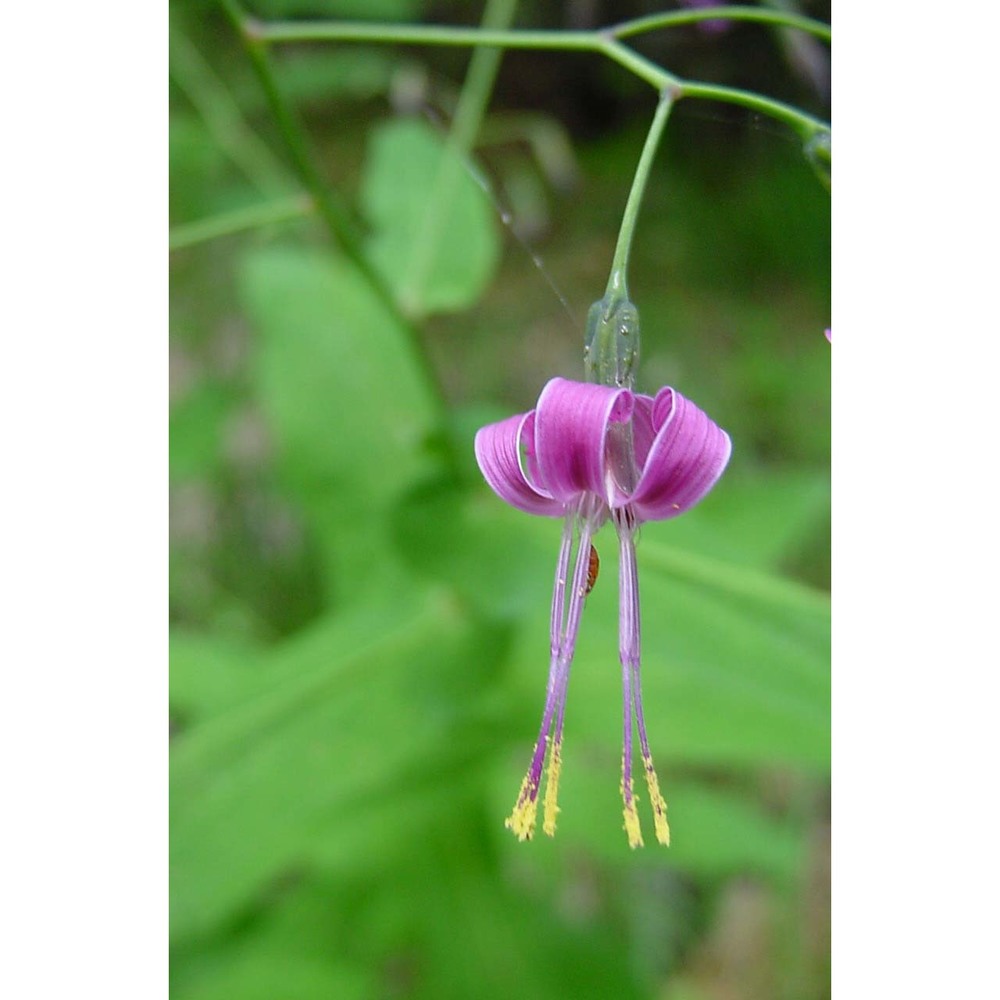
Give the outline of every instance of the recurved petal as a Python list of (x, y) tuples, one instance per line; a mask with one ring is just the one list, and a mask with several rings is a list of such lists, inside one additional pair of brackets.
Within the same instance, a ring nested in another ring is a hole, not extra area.
[(726, 467), (731, 453), (730, 437), (697, 406), (668, 386), (657, 394), (652, 407), (652, 425), (655, 435), (643, 462), (640, 478), (630, 504), (642, 521), (657, 520), (673, 517), (691, 508), (709, 492)]
[(549, 516), (561, 516), (564, 511), (563, 505), (533, 486), (524, 475), (520, 459), (520, 444), (525, 424), (533, 417), (534, 411), (526, 414), (519, 414), (482, 428), (476, 434), (474, 447), (478, 464), (483, 475), (489, 485), (499, 497), (516, 508), (527, 513)]
[(605, 452), (605, 445), (609, 423), (629, 421), (634, 407), (634, 397), (629, 390), (553, 378), (545, 386), (539, 398), (535, 414), (534, 453), (540, 487), (544, 487), (555, 499), (567, 504), (587, 491), (605, 499), (611, 488)]
[(637, 468), (642, 471), (656, 435), (656, 431), (653, 425), (653, 410), (654, 400), (651, 396), (635, 393), (635, 406), (632, 418), (633, 443)]

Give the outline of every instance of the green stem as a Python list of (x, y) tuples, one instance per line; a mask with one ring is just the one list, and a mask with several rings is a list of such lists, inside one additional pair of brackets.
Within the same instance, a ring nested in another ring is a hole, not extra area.
[(688, 97), (718, 101), (738, 105), (782, 121), (796, 131), (803, 140), (807, 141), (815, 136), (830, 133), (830, 125), (817, 118), (783, 103), (754, 93), (735, 88), (696, 82), (678, 82), (678, 99)]
[[(491, 47), (477, 47), (474, 51), (462, 88), (443, 156), (424, 212), (423, 219), (400, 290), (400, 304), (406, 315), (417, 316), (422, 312), (421, 295), (432, 266), (446, 220), (448, 203), (463, 168), (463, 162), (471, 152), (489, 102), (503, 50)], [(485, 31), (505, 28), (513, 19), (517, 0), (487, 0), (481, 27)]]
[(258, 23), (246, 15), (237, 0), (219, 0), (237, 32), (242, 38), (290, 156), (320, 216), (333, 238), (409, 336), (415, 361), (422, 370), (429, 385), (433, 387), (436, 399), (440, 405), (444, 397), (443, 389), (412, 324), (399, 308), (395, 295), (365, 255), (361, 239), (347, 213), (337, 200), (314, 164), (304, 132), (281, 94), (266, 47), (258, 32)]
[(785, 11), (735, 6), (720, 6), (713, 8), (690, 9), (650, 15), (626, 21), (605, 30), (607, 34), (620, 39), (664, 28), (684, 25), (706, 20), (727, 20), (763, 23), (800, 30), (829, 42), (832, 35), (830, 26), (816, 20)]
[(221, 0), (222, 5), (243, 40), (289, 154), (303, 183), (312, 196), (317, 210), (334, 239), (385, 301), (392, 303), (394, 299), (381, 277), (371, 265), (363, 251), (361, 239), (346, 210), (338, 201), (317, 168), (308, 146), (304, 131), (280, 93), (273, 67), (266, 47), (257, 36), (252, 23), (235, 0)]
[(315, 206), (309, 195), (299, 195), (293, 197), (252, 205), (172, 228), (169, 237), (169, 250), (182, 249), (220, 237), (234, 234), (258, 227), (302, 218), (314, 212)]
[[(625, 208), (604, 297), (591, 305), (588, 315), (584, 340), (584, 366), (587, 380), (603, 385), (633, 388), (640, 355), (640, 325), (638, 311), (628, 296), (627, 273), (631, 245), (641, 203), (658, 147), (675, 98), (674, 92), (668, 89), (663, 91), (641, 153)], [(618, 482), (631, 488), (635, 483), (635, 466), (630, 425), (614, 428), (609, 441), (609, 454)]]
[(501, 30), (430, 25), (402, 25), (356, 22), (289, 22), (255, 23), (250, 30), (263, 44), (315, 41), (365, 42), (533, 50), (595, 52), (610, 58), (661, 92), (673, 88), (676, 100), (688, 97), (716, 100), (739, 105), (768, 115), (788, 125), (806, 140), (817, 134), (829, 132), (829, 125), (788, 105), (747, 91), (680, 79), (622, 43), (621, 38), (655, 28), (719, 17), (723, 11), (732, 18), (807, 29), (803, 21), (813, 25), (812, 33), (825, 37), (821, 24), (777, 11), (754, 8), (727, 7), (698, 11), (680, 11), (632, 21), (597, 31), (539, 31)]
[(253, 30), (264, 40), (271, 42), (314, 41), (330, 40), (453, 46), (490, 46), (514, 48), (593, 50), (595, 36), (624, 38), (665, 28), (721, 18), (771, 24), (802, 30), (829, 41), (831, 36), (831, 28), (822, 22), (786, 12), (745, 6), (726, 6), (708, 9), (676, 11), (637, 18), (595, 31), (503, 30), (431, 25), (392, 24), (360, 22), (256, 22)]
[(620, 228), (605, 296), (607, 302), (617, 298), (628, 299), (627, 272), (632, 241), (642, 199), (656, 153), (668, 118), (674, 102), (674, 94), (667, 89), (662, 95), (646, 138), (627, 201)]
[(252, 29), (257, 37), (268, 43), (327, 41), (367, 42), (382, 44), (414, 44), (459, 47), (484, 47), (553, 50), (593, 51), (597, 34), (588, 31), (488, 30), (477, 27), (461, 27), (438, 25), (389, 24), (361, 22), (312, 21), (256, 23)]
[(677, 90), (681, 83), (680, 79), (650, 60), (610, 36), (599, 35), (595, 39), (595, 51), (609, 58), (625, 68), (638, 77), (644, 80), (661, 93), (668, 88)]

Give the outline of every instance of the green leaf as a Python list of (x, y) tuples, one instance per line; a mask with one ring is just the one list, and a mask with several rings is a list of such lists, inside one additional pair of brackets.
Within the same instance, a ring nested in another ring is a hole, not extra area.
[(333, 961), (251, 948), (234, 949), (219, 960), (216, 967), (206, 975), (191, 979), (187, 984), (171, 990), (175, 1000), (274, 1000), (279, 997), (283, 1000), (350, 1000), (371, 997), (373, 988), (372, 975), (362, 968)]
[(210, 476), (219, 467), (223, 425), (233, 406), (233, 391), (218, 383), (206, 382), (171, 407), (169, 431), (170, 474), (172, 483)]
[(724, 487), (714, 492), (705, 503), (670, 525), (671, 541), (678, 547), (764, 570), (777, 571), (794, 559), (803, 546), (809, 542), (818, 528), (828, 521), (830, 506), (830, 482), (828, 473), (797, 469), (790, 469), (726, 478)]
[(482, 754), (498, 746), (479, 699), (490, 696), (492, 671), (503, 645), (470, 628), (446, 598), (412, 592), (394, 605), (338, 615), (275, 649), (263, 667), (256, 691), (245, 685), (246, 698), (176, 738), (171, 769), (171, 827), (172, 929), (178, 940), (202, 933), (255, 900), (271, 880), (294, 867), (310, 864), (319, 849), (336, 854), (334, 845), (365, 845), (351, 830), (358, 823), (371, 832), (368, 816), (373, 808), (380, 816), (371, 852), (350, 857), (354, 870), (380, 863), (418, 834), (422, 820), (410, 807), (407, 789), (455, 780)]
[(433, 421), (434, 403), (407, 332), (352, 265), (324, 253), (272, 246), (247, 256), (243, 273), (243, 288), (248, 312), (261, 338), (255, 368), (257, 385), (289, 474), (306, 490), (324, 490), (334, 499), (381, 503), (411, 480), (423, 466), (418, 447)]
[(251, 645), (211, 635), (201, 635), (174, 630), (170, 638), (170, 708), (184, 716), (196, 717), (217, 712), (241, 698), (248, 684), (260, 670), (260, 651)]
[[(510, 875), (517, 869), (502, 869), (471, 833), (480, 832), (466, 822), (425, 843), (410, 875), (396, 889), (420, 900), (419, 921), (414, 930), (421, 940), (425, 974), (413, 996), (433, 1000), (444, 997), (508, 998), (514, 996), (528, 1000), (548, 1000), (556, 996), (595, 1000), (638, 997), (632, 964), (619, 925), (606, 913), (573, 912), (572, 905), (554, 906), (539, 893), (539, 884), (524, 880), (525, 892)], [(560, 909), (574, 913), (568, 920)]]
[[(493, 207), (465, 163), (452, 157), (437, 134), (420, 120), (409, 119), (389, 122), (377, 129), (371, 141), (361, 191), (362, 206), (374, 230), (370, 246), (373, 261), (408, 308), (418, 315), (438, 311), (458, 310), (476, 302), (494, 273), (499, 259), (500, 245), (493, 218)], [(443, 196), (438, 196), (441, 172), (447, 171)]]
[[(414, 571), (445, 582), (490, 617), (516, 618), (550, 602), (556, 550), (550, 552), (533, 537), (527, 537), (527, 518), (479, 489), (472, 495), (449, 482), (441, 480), (426, 484), (406, 497), (394, 516), (394, 540)], [(557, 536), (562, 522), (552, 521)]]
[[(340, 49), (304, 50), (295, 53), (294, 58), (284, 60), (279, 64), (280, 82), (283, 95), (296, 107), (304, 103), (346, 99), (357, 101), (369, 100), (383, 95), (389, 90), (399, 58), (394, 52), (370, 48), (345, 48)], [(337, 11), (338, 18), (348, 16)]]
[[(654, 749), (677, 761), (750, 765), (785, 763), (823, 771), (828, 767), (830, 731), (829, 649), (829, 598), (821, 592), (748, 567), (666, 545), (672, 525), (645, 525), (638, 543), (645, 713)], [(543, 696), (549, 656), (549, 620), (552, 580), (561, 531), (559, 520), (529, 517), (509, 510), (482, 490), (467, 500), (412, 498), (399, 515), (410, 565), (447, 582), (484, 611), (520, 620), (512, 661), (526, 702), (534, 690), (536, 707), (522, 721), (530, 739)], [(609, 708), (621, 699), (618, 637), (617, 539), (608, 528), (595, 541), (603, 566), (582, 618), (567, 712), (568, 738), (595, 741), (616, 760), (621, 743), (621, 711)]]
[(801, 874), (805, 859), (805, 838), (802, 831), (791, 823), (771, 818), (755, 803), (730, 791), (713, 789), (690, 782), (671, 783), (667, 802), (673, 825), (669, 859), (671, 863), (694, 875), (715, 878), (748, 873), (761, 875), (790, 885)]
[[(788, 764), (823, 771), (829, 766), (830, 734), (829, 646), (829, 603), (826, 596), (772, 576), (668, 547), (652, 535), (669, 534), (669, 526), (646, 525), (639, 543), (639, 574), (642, 615), (642, 670), (645, 717), (655, 755), (683, 762), (737, 765)], [(620, 712), (608, 708), (621, 698), (618, 659), (618, 600), (612, 535), (601, 535), (596, 543), (605, 560), (602, 574), (585, 610), (574, 668), (574, 689), (570, 694), (567, 727), (610, 748), (621, 747)], [(548, 663), (547, 613), (535, 619), (532, 649), (518, 647), (518, 660), (525, 677), (543, 672)]]
[(401, 491), (427, 470), (431, 461), (423, 444), (436, 417), (435, 403), (408, 332), (351, 264), (321, 252), (271, 247), (249, 254), (243, 270), (243, 293), (247, 310), (259, 337), (254, 367), (259, 399), (275, 438), (283, 480), (308, 513), (332, 576), (330, 584), (345, 596), (362, 590), (364, 581), (385, 568), (391, 559), (382, 540), (383, 521)]

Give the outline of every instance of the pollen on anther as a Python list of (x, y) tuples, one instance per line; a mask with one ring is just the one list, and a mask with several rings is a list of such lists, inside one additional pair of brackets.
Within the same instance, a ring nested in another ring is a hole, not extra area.
[(556, 819), (559, 809), (557, 802), (559, 778), (561, 767), (561, 740), (556, 740), (551, 746), (549, 759), (546, 792), (544, 800), (544, 811), (543, 830), (549, 837), (554, 836), (556, 827)]
[(532, 839), (536, 822), (537, 808), (537, 788), (532, 784), (529, 773), (524, 779), (511, 815), (505, 822), (505, 826), (509, 829), (522, 841)]
[(651, 758), (644, 757), (644, 768), (648, 790), (653, 811), (655, 835), (658, 843), (668, 847), (670, 843), (670, 832), (666, 814), (667, 808), (665, 800), (660, 790), (656, 773)]

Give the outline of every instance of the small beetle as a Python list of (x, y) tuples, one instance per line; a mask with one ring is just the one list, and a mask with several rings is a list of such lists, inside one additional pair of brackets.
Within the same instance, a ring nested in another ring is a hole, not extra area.
[(593, 589), (598, 576), (600, 566), (600, 562), (596, 548), (591, 544), (589, 554), (587, 581), (585, 595), (588, 595)]

